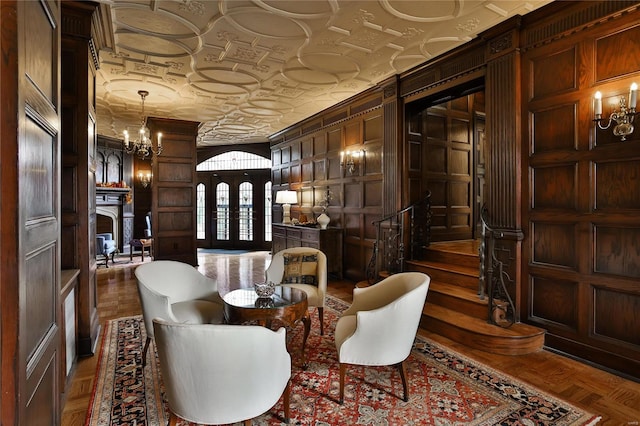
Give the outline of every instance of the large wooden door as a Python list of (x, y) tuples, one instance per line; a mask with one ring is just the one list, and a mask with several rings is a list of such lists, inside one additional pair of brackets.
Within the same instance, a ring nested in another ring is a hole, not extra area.
[(205, 216), (202, 222), (206, 224), (204, 238), (199, 240), (199, 247), (234, 249), (268, 249), (270, 245), (270, 238), (264, 233), (271, 228), (266, 219), (265, 212), (271, 208), (265, 208), (265, 195), (271, 195), (264, 190), (270, 178), (270, 169), (256, 169), (256, 170), (236, 171), (199, 172), (199, 185), (203, 185), (203, 191), (205, 198), (203, 211)]
[(60, 46), (60, 6), (58, 1), (44, 2), (2, 1), (0, 9), (1, 48), (0, 73), (2, 100), (0, 127), (2, 137), (0, 147), (2, 198), (0, 205), (2, 221), (0, 236), (0, 296), (2, 388), (1, 416), (3, 425), (57, 425), (60, 421), (60, 316), (58, 299), (60, 276), (60, 90), (59, 68)]

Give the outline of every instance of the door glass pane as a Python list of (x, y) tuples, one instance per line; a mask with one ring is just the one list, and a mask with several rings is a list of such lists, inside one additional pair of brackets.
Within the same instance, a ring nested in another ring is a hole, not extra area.
[(216, 240), (229, 240), (230, 233), (229, 230), (230, 225), (229, 204), (229, 185), (226, 183), (219, 183), (216, 188), (216, 212), (217, 216), (216, 225)]
[(271, 160), (252, 153), (240, 151), (230, 151), (210, 158), (198, 164), (196, 170), (201, 171), (237, 170), (258, 169), (271, 168)]
[(253, 241), (253, 184), (249, 182), (242, 182), (239, 187), (239, 240), (244, 241)]
[(265, 228), (264, 233), (264, 241), (272, 241), (272, 234), (271, 230), (272, 226), (272, 209), (271, 200), (272, 196), (271, 191), (271, 182), (269, 181), (265, 183), (264, 190), (264, 198), (265, 196), (264, 205), (264, 224)]
[(206, 188), (203, 183), (199, 183), (196, 189), (197, 193), (196, 216), (196, 233), (197, 239), (201, 240), (206, 238), (205, 231), (205, 200)]

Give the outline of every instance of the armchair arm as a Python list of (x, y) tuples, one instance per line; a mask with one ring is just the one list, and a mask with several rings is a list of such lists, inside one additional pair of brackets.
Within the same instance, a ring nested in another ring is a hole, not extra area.
[(342, 313), (345, 315), (354, 315), (361, 311), (369, 311), (374, 310), (386, 305), (392, 301), (386, 295), (384, 291), (379, 288), (374, 287), (380, 284), (374, 284), (374, 286), (362, 288), (354, 288), (353, 293), (353, 301), (350, 307)]

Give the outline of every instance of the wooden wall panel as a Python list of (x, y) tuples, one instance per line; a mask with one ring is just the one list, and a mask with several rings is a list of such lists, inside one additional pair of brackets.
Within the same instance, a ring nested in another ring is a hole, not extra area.
[(600, 211), (619, 209), (631, 209), (636, 211), (636, 214), (640, 215), (640, 167), (637, 160), (624, 159), (620, 159), (615, 161), (605, 161), (595, 162), (595, 208)]
[[(636, 279), (640, 278), (640, 226), (632, 227), (611, 226), (602, 225), (600, 226), (595, 226), (594, 251), (594, 273), (607, 274)], [(638, 289), (638, 295), (640, 295), (640, 289)]]
[(550, 265), (569, 268), (573, 270), (577, 269), (578, 263), (576, 246), (577, 236), (577, 227), (566, 223), (560, 224), (554, 223), (534, 222), (532, 225), (532, 251), (531, 262), (534, 263)]
[(189, 121), (149, 118), (147, 124), (152, 135), (162, 131), (163, 136), (162, 141), (165, 148), (160, 156), (154, 156), (152, 164), (152, 228), (154, 251), (154, 260), (175, 260), (197, 266), (196, 219), (196, 189), (197, 181), (196, 164), (197, 160), (196, 141), (198, 123)]
[(326, 166), (327, 160), (325, 159), (320, 159), (322, 160), (317, 160), (313, 162), (313, 174), (311, 180), (316, 180), (320, 181), (327, 180), (326, 169), (327, 171)]
[(617, 77), (636, 74), (640, 68), (640, 57), (635, 53), (640, 49), (637, 42), (640, 38), (640, 26), (635, 25), (627, 28), (622, 31), (617, 31), (610, 34), (604, 34), (596, 40), (595, 50), (596, 54), (595, 61), (595, 81), (600, 82)]
[(382, 182), (378, 181), (374, 181), (372, 182), (365, 182), (363, 189), (364, 193), (363, 202), (363, 208), (378, 208), (382, 203), (383, 192), (382, 189)]
[(640, 312), (640, 295), (636, 294), (628, 294), (617, 291), (612, 291), (604, 286), (597, 286), (594, 290), (594, 332), (597, 337), (611, 339), (618, 341), (618, 344), (626, 344), (640, 346), (640, 334), (635, 324), (627, 319), (637, 317), (637, 312)]
[(579, 326), (578, 317), (581, 311), (576, 303), (572, 302), (578, 298), (579, 290), (579, 285), (574, 281), (552, 278), (532, 276), (531, 281), (532, 310), (530, 314), (543, 324), (553, 323), (572, 330), (577, 330)]
[(532, 180), (533, 184), (536, 189), (533, 195), (532, 203), (534, 208), (539, 209), (547, 207), (560, 208), (570, 210), (576, 210), (578, 199), (576, 180), (577, 172), (575, 164), (560, 164), (555, 167), (539, 167), (532, 170), (533, 179)]
[[(577, 86), (576, 61), (576, 50), (575, 46), (571, 46), (565, 50), (531, 60), (532, 74), (532, 93), (534, 99), (556, 94), (575, 89)], [(550, 74), (548, 70), (555, 70)]]
[(545, 110), (537, 111), (532, 114), (533, 127), (532, 148), (532, 152), (537, 153), (542, 153), (563, 150), (575, 149), (577, 145), (576, 124), (576, 118), (577, 104), (571, 104), (569, 105), (563, 105), (553, 106)]
[(310, 162), (306, 162), (301, 165), (301, 182), (306, 183), (313, 181), (314, 176), (313, 172), (314, 168), (314, 163)]

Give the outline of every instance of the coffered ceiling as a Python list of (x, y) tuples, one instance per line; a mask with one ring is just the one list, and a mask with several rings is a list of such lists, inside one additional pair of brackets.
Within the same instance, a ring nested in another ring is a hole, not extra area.
[(99, 134), (122, 139), (122, 130), (136, 131), (141, 119), (141, 101), (138, 90), (150, 92), (145, 101), (145, 115), (201, 122), (197, 145), (203, 146), (267, 141), (268, 136), (358, 93), (389, 77), (425, 62), (476, 37), (479, 33), (514, 15), (523, 15), (545, 4), (551, 0), (442, 0), (378, 0), (356, 1), (334, 0), (199, 0), (113, 0), (101, 2), (104, 42), (99, 51), (100, 68), (97, 75), (97, 109)]

